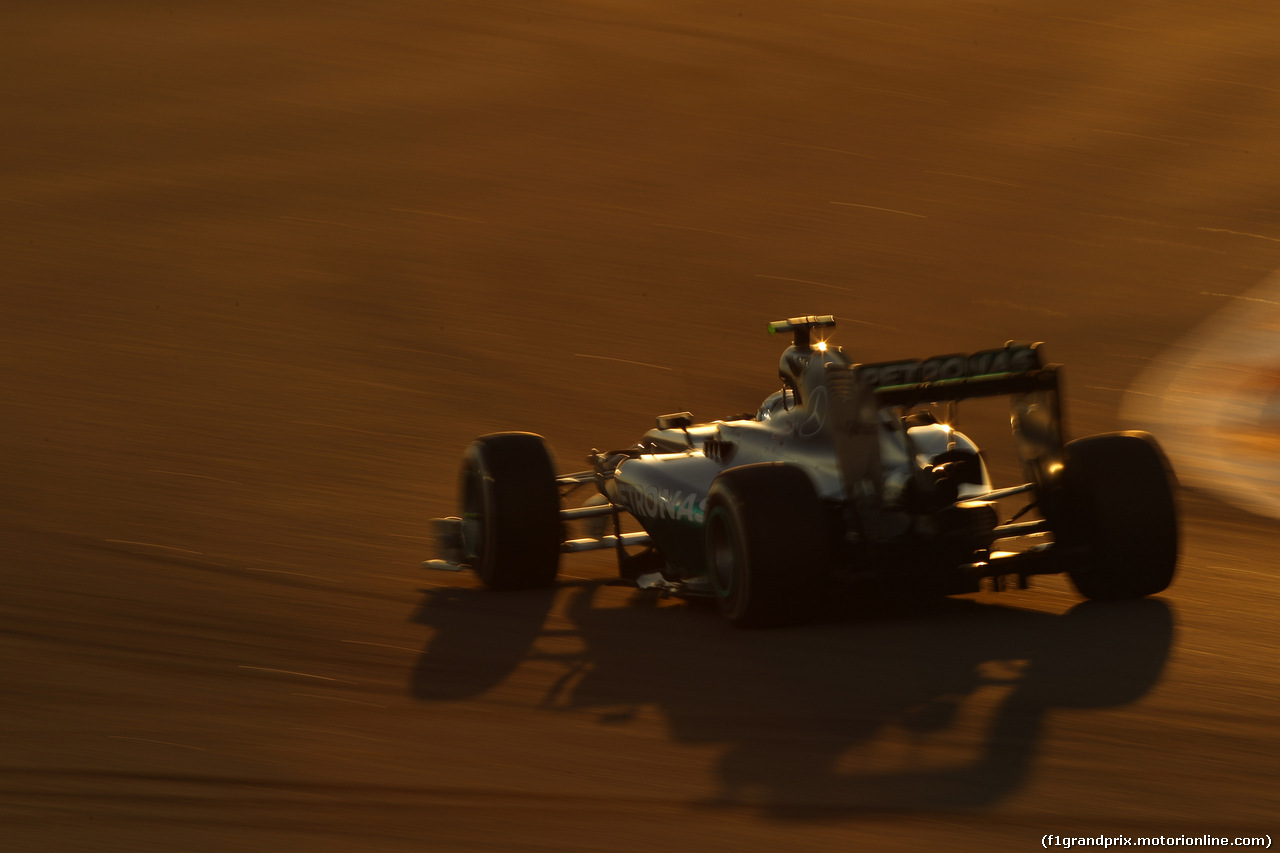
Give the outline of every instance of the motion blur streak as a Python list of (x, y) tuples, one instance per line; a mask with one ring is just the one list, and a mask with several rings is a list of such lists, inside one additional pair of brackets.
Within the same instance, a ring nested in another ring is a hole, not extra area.
[[(776, 383), (768, 320), (814, 312), (842, 318), (831, 339), (866, 362), (983, 350), (1010, 339), (1046, 341), (1050, 359), (1067, 364), (1067, 418), (1076, 436), (1118, 428), (1121, 398), (1143, 369), (1222, 305), (1280, 266), (1280, 11), (1260, 0), (1216, 4), (653, 0), (209, 3), (9, 4), (0, 54), (4, 146), (0, 233), (0, 496), (0, 829), (7, 850), (1029, 850), (1050, 826), (1089, 834), (1260, 836), (1280, 811), (1273, 701), (1280, 684), (1273, 523), (1188, 491), (1182, 576), (1164, 597), (1121, 607), (1084, 606), (1062, 579), (1031, 593), (981, 594), (930, 610), (763, 633), (730, 632), (714, 613), (608, 586), (609, 557), (575, 556), (555, 593), (487, 595), (467, 576), (420, 576), (429, 517), (453, 511), (458, 453), (475, 434), (514, 428), (545, 433), (569, 468), (588, 450), (633, 442), (660, 411), (708, 418), (754, 409)], [(960, 423), (987, 447), (1008, 439), (1004, 413), (961, 406)], [(1019, 476), (1008, 459), (991, 459), (1002, 482)]]

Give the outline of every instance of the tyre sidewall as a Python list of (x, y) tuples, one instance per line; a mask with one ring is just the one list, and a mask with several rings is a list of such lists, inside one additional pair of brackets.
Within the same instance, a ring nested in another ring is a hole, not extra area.
[(1067, 573), (1080, 593), (1090, 599), (1133, 599), (1164, 591), (1174, 577), (1178, 553), (1178, 529), (1174, 479), (1166, 457), (1152, 437), (1139, 431), (1093, 436), (1068, 443), (1066, 450), (1059, 541), (1071, 554), (1072, 564)]
[[(746, 565), (748, 546), (742, 539), (743, 521), (731, 495), (713, 495), (708, 507), (708, 565), (713, 587), (721, 614), (731, 622), (740, 623), (749, 616), (745, 605), (751, 600), (750, 575)], [(719, 560), (728, 556), (727, 580), (721, 576), (721, 564)], [(717, 547), (725, 548), (729, 553), (718, 555), (714, 552)]]
[[(830, 537), (826, 514), (809, 477), (800, 467), (781, 463), (764, 463), (727, 470), (719, 476), (708, 494), (707, 563), (722, 615), (738, 627), (768, 627), (795, 624), (812, 615), (822, 577), (830, 566)], [(732, 573), (727, 584), (717, 570), (717, 536), (731, 555)]]
[(478, 438), (465, 452), (461, 477), (461, 491), (464, 503), (469, 481), (478, 494), (483, 516), (475, 539), (480, 553), (466, 555), (474, 560), (472, 567), (485, 585), (497, 589), (522, 589), (547, 587), (553, 584), (557, 574), (562, 532), (559, 516), (559, 494), (552, 457), (541, 437), (528, 433), (499, 433)]

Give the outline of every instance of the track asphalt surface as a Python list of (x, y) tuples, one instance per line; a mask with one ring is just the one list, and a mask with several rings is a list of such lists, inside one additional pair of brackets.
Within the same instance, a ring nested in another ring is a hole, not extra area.
[[(733, 632), (711, 611), (606, 585), (614, 567), (596, 555), (566, 560), (563, 585), (550, 593), (489, 595), (468, 577), (421, 574), (430, 516), (452, 513), (459, 453), (475, 434), (517, 428), (546, 434), (569, 469), (591, 448), (631, 444), (660, 412), (688, 409), (707, 419), (752, 409), (773, 389), (779, 342), (764, 323), (799, 313), (835, 313), (835, 340), (866, 361), (980, 350), (1010, 339), (1039, 339), (1066, 368), (1069, 429), (1075, 437), (1124, 427), (1125, 392), (1199, 326), (1280, 267), (1280, 14), (1272, 4), (848, 2), (234, 2), (27, 4), (5, 12), (0, 278), (0, 832), (6, 850), (789, 850), (1031, 850), (1053, 835), (1276, 835), (1280, 806), (1278, 523), (1186, 490), (1181, 576), (1164, 596), (1125, 605), (1082, 605), (1066, 579), (956, 599), (917, 614), (861, 614), (788, 631)], [(1007, 446), (1001, 412), (972, 406), (959, 422), (993, 450)], [(1017, 477), (1009, 455), (995, 454), (996, 475)]]

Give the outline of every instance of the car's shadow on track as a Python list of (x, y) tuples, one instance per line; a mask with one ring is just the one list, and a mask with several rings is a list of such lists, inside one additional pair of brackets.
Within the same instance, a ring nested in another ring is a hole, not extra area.
[[(543, 593), (496, 594), (476, 589), (432, 589), (415, 618), (435, 630), (411, 678), (411, 694), (424, 700), (473, 697), (496, 685), (530, 656), (556, 659), (563, 673), (547, 681), (542, 708), (595, 714), (603, 725), (625, 725), (642, 706), (656, 707), (665, 717), (676, 742), (726, 745), (714, 772), (717, 793), (699, 804), (709, 807), (750, 805), (780, 818), (809, 819), (871, 811), (982, 808), (1022, 788), (1039, 751), (1044, 718), (1055, 708), (1111, 708), (1138, 700), (1158, 681), (1173, 641), (1174, 616), (1163, 600), (1078, 604), (1061, 616), (956, 598), (915, 613), (860, 612), (819, 624), (789, 630), (737, 631), (697, 607), (659, 607), (639, 593), (619, 608), (616, 588), (606, 596), (615, 606), (601, 606), (605, 584), (590, 582)], [(545, 629), (553, 636), (574, 635), (578, 650), (553, 656), (533, 649)]]
[(538, 636), (544, 631), (548, 614), (561, 589), (493, 593), (483, 589), (462, 587), (437, 587), (422, 591), (424, 596), (412, 620), (433, 629), (430, 644), (415, 663), (410, 682), (410, 694), (416, 698), (430, 700), (456, 700), (477, 696), (498, 685), (525, 659)]

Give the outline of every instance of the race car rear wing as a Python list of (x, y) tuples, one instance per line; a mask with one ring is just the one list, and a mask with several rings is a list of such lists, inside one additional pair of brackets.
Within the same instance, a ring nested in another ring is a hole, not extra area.
[(927, 403), (952, 402), (975, 397), (1011, 396), (1011, 423), (1014, 440), (1029, 477), (1038, 485), (1047, 487), (1061, 467), (1065, 437), (1060, 392), (1060, 368), (1056, 365), (1043, 365), (1040, 356), (1041, 344), (1009, 341), (1003, 348), (974, 353), (940, 356), (918, 361), (904, 361), (854, 365), (852, 369), (856, 383), (864, 390), (870, 390), (875, 407), (910, 407)]
[(852, 369), (859, 385), (874, 392), (877, 406), (911, 406), (926, 403), (955, 401), (984, 396), (1014, 395), (1047, 389), (1055, 383), (1056, 368), (1042, 366), (1039, 355), (1040, 343), (1008, 342), (1004, 348), (973, 353), (937, 356), (927, 359), (853, 365)]
[(874, 496), (863, 483), (878, 491), (879, 457), (875, 409), (906, 408), (932, 403), (951, 402), (978, 397), (1011, 396), (1011, 424), (1014, 441), (1027, 477), (1040, 493), (1052, 500), (1062, 468), (1065, 438), (1059, 387), (1059, 366), (1041, 364), (1039, 343), (1008, 342), (1003, 348), (975, 353), (938, 356), (929, 359), (853, 365), (844, 369), (828, 366), (825, 378), (830, 391), (833, 432), (842, 474), (851, 497), (862, 493), (864, 506), (875, 506)]
[(1057, 390), (1057, 365), (1051, 365), (1032, 372), (1015, 374), (994, 374), (884, 387), (875, 389), (874, 396), (878, 406), (912, 406), (928, 403), (949, 402), (978, 397), (1019, 395), (1040, 391)]

